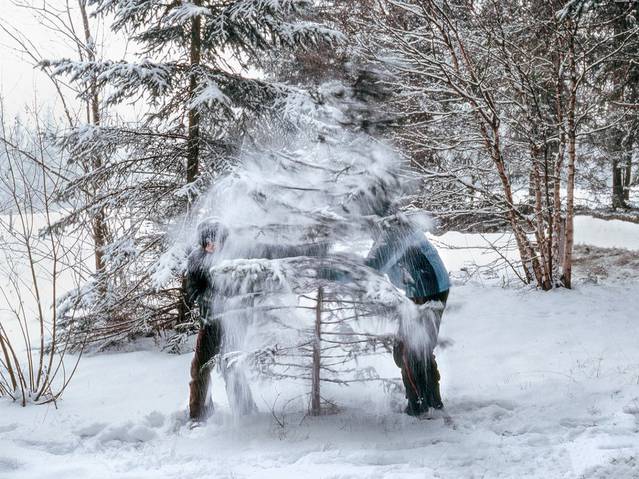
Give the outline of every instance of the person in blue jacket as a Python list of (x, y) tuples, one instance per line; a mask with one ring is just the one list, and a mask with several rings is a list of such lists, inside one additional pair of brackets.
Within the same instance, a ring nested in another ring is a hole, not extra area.
[[(443, 310), (448, 297), (450, 284), (447, 271), (437, 251), (422, 232), (398, 214), (392, 225), (382, 228), (366, 260), (367, 265), (387, 275), (390, 281), (401, 290), (416, 304), (421, 305), (431, 302), (441, 302), (440, 307), (431, 308), (437, 335)], [(428, 411), (430, 407), (437, 409), (443, 408), (439, 387), (440, 373), (431, 347), (425, 353), (423, 349), (408, 347), (406, 338), (398, 338), (393, 349), (394, 362), (400, 367), (408, 401), (407, 414), (416, 416)], [(430, 327), (424, 324), (419, 327)]]

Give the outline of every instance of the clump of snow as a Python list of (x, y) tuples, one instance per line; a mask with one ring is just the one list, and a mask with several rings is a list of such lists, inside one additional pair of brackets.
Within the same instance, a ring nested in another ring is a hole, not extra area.
[(205, 7), (196, 5), (190, 2), (184, 2), (181, 4), (176, 6), (168, 12), (164, 20), (165, 24), (177, 24), (181, 25), (189, 21), (193, 18), (201, 16), (210, 16), (211, 14), (210, 9)]
[(130, 422), (122, 425), (109, 427), (98, 435), (97, 439), (100, 443), (105, 444), (113, 442), (136, 443), (148, 442), (156, 437), (156, 433), (148, 427)]
[(189, 109), (197, 108), (203, 105), (212, 108), (215, 104), (219, 103), (227, 107), (230, 107), (231, 103), (230, 99), (226, 96), (215, 82), (209, 79), (207, 79), (200, 87), (196, 93), (195, 97), (190, 102), (188, 105)]

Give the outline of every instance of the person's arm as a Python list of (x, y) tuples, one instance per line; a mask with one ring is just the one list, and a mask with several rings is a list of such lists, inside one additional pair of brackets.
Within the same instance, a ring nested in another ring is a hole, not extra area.
[(450, 281), (447, 270), (437, 250), (431, 242), (424, 237), (423, 241), (421, 243), (421, 251), (426, 258), (433, 272), (437, 286), (437, 292), (442, 292), (449, 289), (450, 285)]
[(369, 253), (367, 257), (364, 262), (365, 265), (369, 267), (378, 271), (381, 271), (384, 266), (384, 256), (383, 252), (384, 246), (383, 244), (375, 244)]
[(197, 303), (200, 307), (201, 314), (203, 311), (203, 305), (201, 305), (201, 299), (209, 285), (204, 269), (203, 261), (206, 253), (201, 250), (196, 250), (189, 256), (187, 266), (185, 292), (185, 300), (187, 305), (191, 310)]
[(267, 259), (271, 259), (286, 258), (302, 256), (310, 256), (314, 257), (326, 255), (330, 246), (325, 243), (309, 243), (311, 244), (293, 245), (286, 245), (264, 244), (258, 245), (256, 249), (259, 253), (259, 257)]

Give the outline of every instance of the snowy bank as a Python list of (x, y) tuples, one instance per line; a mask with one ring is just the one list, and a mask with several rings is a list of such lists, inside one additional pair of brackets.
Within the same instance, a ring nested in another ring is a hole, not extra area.
[[(499, 262), (501, 266), (498, 270), (492, 271), (493, 276), (502, 276), (509, 279), (513, 278), (512, 272), (503, 268), (505, 260), (514, 264), (520, 259), (513, 236), (509, 233), (489, 233), (481, 234), (452, 231), (439, 236), (429, 235), (430, 239), (436, 244), (441, 255), (450, 272), (455, 276), (473, 275), (480, 270), (485, 274), (495, 263)], [(623, 248), (633, 251), (639, 251), (639, 224), (615, 220), (604, 220), (588, 216), (576, 216), (575, 221), (575, 245), (587, 245), (602, 248)]]
[[(185, 422), (190, 353), (177, 356), (151, 351), (102, 354), (83, 358), (77, 374), (58, 406), (24, 407), (0, 400), (0, 479), (119, 478), (127, 479), (264, 478), (452, 478), (597, 478), (636, 479), (639, 475), (639, 349), (635, 343), (639, 335), (639, 283), (636, 276), (625, 276), (622, 281), (579, 282), (575, 290), (558, 290), (547, 293), (526, 289), (508, 289), (472, 282), (454, 287), (440, 333), (454, 344), (436, 353), (442, 374), (442, 395), (451, 419), (420, 420), (403, 415), (403, 392), (376, 383), (324, 388), (324, 397), (336, 404), (335, 414), (316, 418), (306, 416), (308, 385), (285, 381), (255, 381), (252, 385), (260, 413), (244, 419), (231, 416), (221, 377), (215, 372), (212, 383), (216, 412), (205, 426), (191, 430)], [(637, 226), (584, 218), (576, 220), (577, 242), (606, 246), (614, 243), (637, 250)], [(439, 238), (457, 246), (441, 250), (452, 271), (474, 262), (491, 261), (480, 248), (487, 237), (449, 233)], [(400, 377), (389, 353), (375, 357), (374, 364), (381, 376)]]
[[(207, 425), (191, 431), (184, 423), (190, 355), (172, 356), (154, 352), (106, 354), (85, 358), (57, 411), (52, 406), (23, 408), (5, 401), (0, 403), (0, 478), (198, 478), (204, 476), (254, 478), (348, 478), (573, 477), (637, 478), (639, 411), (639, 326), (633, 313), (639, 309), (639, 283), (627, 285), (584, 285), (573, 291), (535, 292), (468, 285), (455, 288), (441, 333), (455, 341), (454, 345), (437, 353), (443, 375), (442, 392), (453, 422), (414, 419), (402, 414), (403, 400), (401, 392), (385, 392), (381, 384), (326, 389), (326, 396), (340, 407), (336, 414), (317, 418), (305, 417), (305, 399), (289, 402), (300, 390), (284, 382), (254, 382), (260, 413), (246, 419), (232, 418), (220, 376), (214, 375), (213, 390), (217, 411)], [(398, 375), (389, 355), (377, 358), (380, 371)]]

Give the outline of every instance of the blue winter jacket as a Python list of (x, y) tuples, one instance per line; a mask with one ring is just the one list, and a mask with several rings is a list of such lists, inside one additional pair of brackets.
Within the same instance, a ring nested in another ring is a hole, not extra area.
[(448, 290), (450, 286), (448, 273), (436, 249), (427, 239), (423, 233), (413, 229), (402, 232), (394, 231), (387, 233), (375, 243), (366, 261), (367, 265), (387, 275), (393, 284), (404, 291), (409, 298), (422, 297), (428, 297)]

